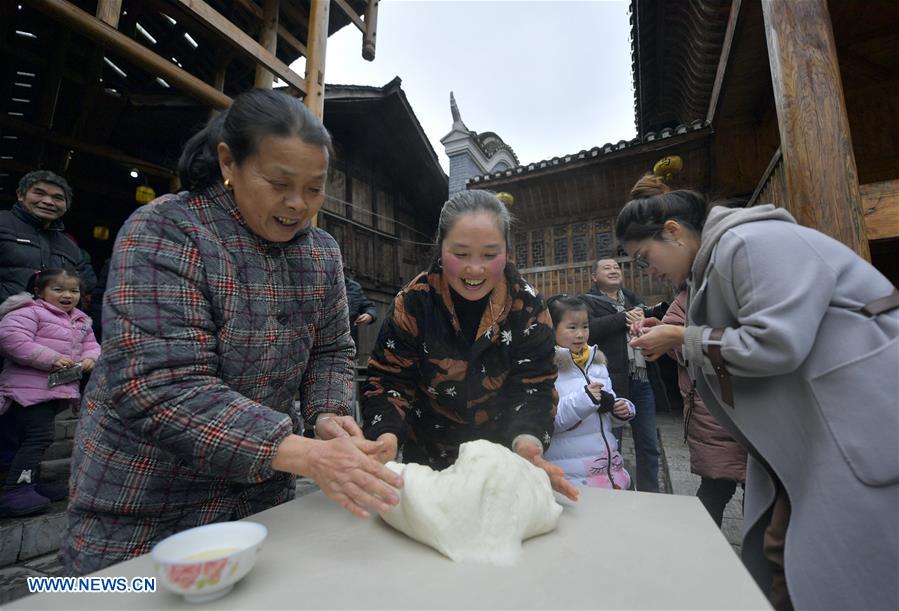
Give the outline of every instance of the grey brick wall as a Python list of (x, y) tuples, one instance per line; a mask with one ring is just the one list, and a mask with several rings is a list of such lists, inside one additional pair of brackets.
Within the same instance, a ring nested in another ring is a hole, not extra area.
[(467, 153), (461, 152), (450, 157), (449, 188), (449, 196), (465, 189), (465, 183), (467, 179), (483, 173), (473, 159)]

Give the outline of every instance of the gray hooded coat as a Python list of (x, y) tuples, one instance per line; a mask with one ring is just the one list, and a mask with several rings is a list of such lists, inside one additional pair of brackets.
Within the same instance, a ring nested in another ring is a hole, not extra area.
[[(750, 453), (747, 472), (743, 551), (744, 563), (764, 590), (770, 583), (770, 565), (763, 553), (762, 540), (776, 491), (774, 477), (780, 480), (793, 505), (784, 550), (786, 583), (796, 608), (899, 609), (899, 309), (869, 317), (859, 311), (864, 305), (889, 294), (895, 289), (885, 277), (844, 245), (812, 229), (798, 225), (786, 211), (768, 205), (745, 209), (713, 208), (708, 218), (692, 268), (684, 354), (707, 408)], [(732, 383), (733, 405), (726, 404), (706, 351), (710, 344), (719, 344)], [(709, 339), (711, 329), (725, 329), (719, 343)]]

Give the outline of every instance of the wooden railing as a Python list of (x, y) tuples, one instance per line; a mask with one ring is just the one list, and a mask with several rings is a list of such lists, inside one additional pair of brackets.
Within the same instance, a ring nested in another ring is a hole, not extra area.
[(789, 210), (790, 201), (787, 190), (783, 158), (781, 148), (777, 149), (747, 205), (752, 206), (759, 204), (767, 204), (771, 203)]
[[(867, 239), (872, 240), (894, 238), (899, 237), (899, 179), (874, 183), (860, 184), (859, 188), (863, 207)], [(783, 156), (779, 148), (773, 156), (765, 172), (762, 176), (747, 206), (770, 203), (790, 210), (790, 200), (786, 183)]]
[[(587, 262), (520, 269), (520, 273), (546, 298), (560, 293), (575, 295), (587, 293), (593, 284), (592, 275), (594, 263)], [(623, 280), (622, 285), (644, 297), (645, 302), (649, 305), (662, 301), (671, 301), (673, 297), (673, 290), (669, 283), (657, 281), (635, 265), (630, 257), (616, 257), (622, 269)]]

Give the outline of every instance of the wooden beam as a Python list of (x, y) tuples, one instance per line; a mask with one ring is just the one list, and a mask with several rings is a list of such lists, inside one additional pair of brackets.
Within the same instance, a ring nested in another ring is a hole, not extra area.
[[(300, 31), (308, 31), (309, 27), (309, 16), (303, 11), (295, 6), (300, 3), (289, 1), (284, 4), (281, 8), (284, 15), (288, 18), (296, 22)], [(314, 2), (317, 0), (310, 0), (310, 2)]]
[(710, 124), (715, 120), (719, 98), (722, 90), (736, 29), (738, 23), (742, 0), (732, 0), (730, 13), (718, 65), (707, 115), (707, 120)]
[[(323, 119), (325, 86), (325, 69), (330, 9), (330, 0), (311, 0), (308, 32), (307, 36), (308, 50), (306, 69), (306, 96), (303, 101), (316, 117)], [(312, 218), (312, 226), (318, 226), (318, 219), (317, 215)], [(345, 180), (350, 180), (349, 176)]]
[(122, 6), (122, 0), (98, 0), (96, 13), (96, 17), (113, 28), (118, 29), (119, 21), (121, 16)]
[(341, 10), (360, 31), (364, 33), (366, 29), (365, 24), (361, 18), (353, 9), (346, 0), (333, 0)]
[(309, 53), (307, 57), (306, 72), (306, 96), (304, 102), (320, 120), (323, 116), (325, 81), (325, 71), (329, 18), (330, 0), (311, 0), (311, 7), (307, 40)]
[[(264, 0), (263, 17), (259, 37), (259, 44), (270, 53), (276, 57), (278, 37), (277, 34), (277, 29), (279, 21), (279, 0)], [(258, 63), (256, 67), (254, 86), (258, 88), (272, 89), (274, 78), (273, 73)]]
[(79, 138), (75, 138), (52, 132), (23, 121), (6, 116), (0, 114), (0, 128), (11, 130), (30, 137), (39, 139), (71, 149), (113, 161), (127, 167), (134, 167), (148, 174), (168, 179), (175, 174), (174, 170), (146, 161), (136, 158), (106, 146), (88, 143)]
[(226, 40), (245, 56), (269, 69), (290, 87), (302, 93), (306, 93), (306, 87), (301, 77), (230, 21), (202, 0), (174, 0), (203, 23), (225, 37)]
[[(301, 55), (305, 57), (307, 52), (305, 45), (289, 32), (279, 20), (277, 31), (279, 39), (297, 51)], [(258, 19), (263, 20), (263, 10), (251, 0), (236, 0), (237, 5), (253, 15)], [(284, 10), (285, 14), (288, 11)]]
[(826, 0), (805, 0), (798, 2), (779, 0), (763, 0), (762, 5), (769, 60), (778, 119), (786, 185), (790, 200), (790, 210), (801, 224), (817, 229), (844, 243), (865, 259), (871, 261), (856, 167), (832, 28)]
[(279, 24), (278, 29), (278, 36), (280, 40), (286, 43), (297, 51), (301, 56), (305, 57), (307, 53), (307, 49), (305, 45), (285, 29), (283, 25)]
[[(136, 207), (134, 191), (128, 191), (114, 188), (106, 181), (94, 181), (77, 174), (64, 176), (73, 188), (78, 191), (84, 191), (96, 195), (101, 195), (110, 200), (119, 199), (134, 202)], [(40, 168), (13, 160), (0, 160), (0, 170), (22, 175)], [(13, 183), (18, 183), (18, 177)], [(0, 197), (6, 194), (0, 193)]]
[(216, 108), (227, 108), (231, 103), (231, 98), (130, 38), (65, 0), (25, 0), (32, 6), (52, 18), (66, 25), (74, 27), (98, 43), (115, 51), (152, 74), (159, 76), (205, 103)]
[(365, 16), (365, 27), (363, 39), (362, 57), (368, 61), (373, 61), (375, 57), (377, 28), (377, 20), (379, 0), (368, 0), (368, 4)]
[[(750, 207), (755, 205), (761, 193), (764, 191), (770, 177), (782, 160), (782, 153), (779, 147), (774, 154), (749, 200), (746, 204), (746, 207)], [(772, 203), (770, 202), (762, 202), (765, 203)]]
[[(216, 54), (216, 72), (214, 78), (213, 86), (220, 91), (224, 91), (228, 66), (232, 58), (229, 52), (223, 52), (223, 50), (219, 49)], [(221, 110), (213, 108), (209, 110), (209, 119), (213, 119)]]
[(867, 239), (874, 240), (892, 238), (899, 238), (899, 180), (859, 185), (864, 209)]

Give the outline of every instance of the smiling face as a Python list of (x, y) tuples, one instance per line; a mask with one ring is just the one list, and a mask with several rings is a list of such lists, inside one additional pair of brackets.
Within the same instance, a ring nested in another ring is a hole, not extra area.
[(324, 187), (328, 168), (328, 152), (324, 146), (306, 143), (297, 136), (287, 137), (268, 136), (260, 140), (256, 152), (237, 164), (226, 143), (217, 145), (222, 175), (232, 186), (236, 203), (249, 229), (265, 240), (284, 243), (294, 238), (298, 232), (309, 226), (313, 217), (319, 212), (325, 197)]
[(28, 189), (23, 195), (20, 191), (17, 195), (29, 213), (42, 221), (47, 225), (63, 216), (67, 209), (66, 192), (59, 186), (45, 182), (37, 182)]
[(441, 247), (441, 257), (444, 276), (451, 288), (466, 299), (476, 301), (488, 295), (502, 280), (507, 258), (505, 237), (499, 228), (496, 217), (487, 211), (461, 215), (447, 233)]
[(600, 290), (609, 292), (618, 291), (622, 283), (622, 272), (618, 263), (613, 259), (600, 259), (596, 264), (592, 275), (592, 279), (595, 284)]
[(80, 282), (77, 278), (64, 274), (58, 274), (50, 279), (47, 285), (38, 293), (38, 297), (68, 313), (74, 309), (81, 297)]
[(561, 347), (569, 349), (572, 353), (579, 354), (585, 346), (589, 336), (589, 323), (587, 309), (579, 309), (577, 310), (568, 310), (563, 313), (561, 320), (557, 322), (555, 328), (556, 344)]

